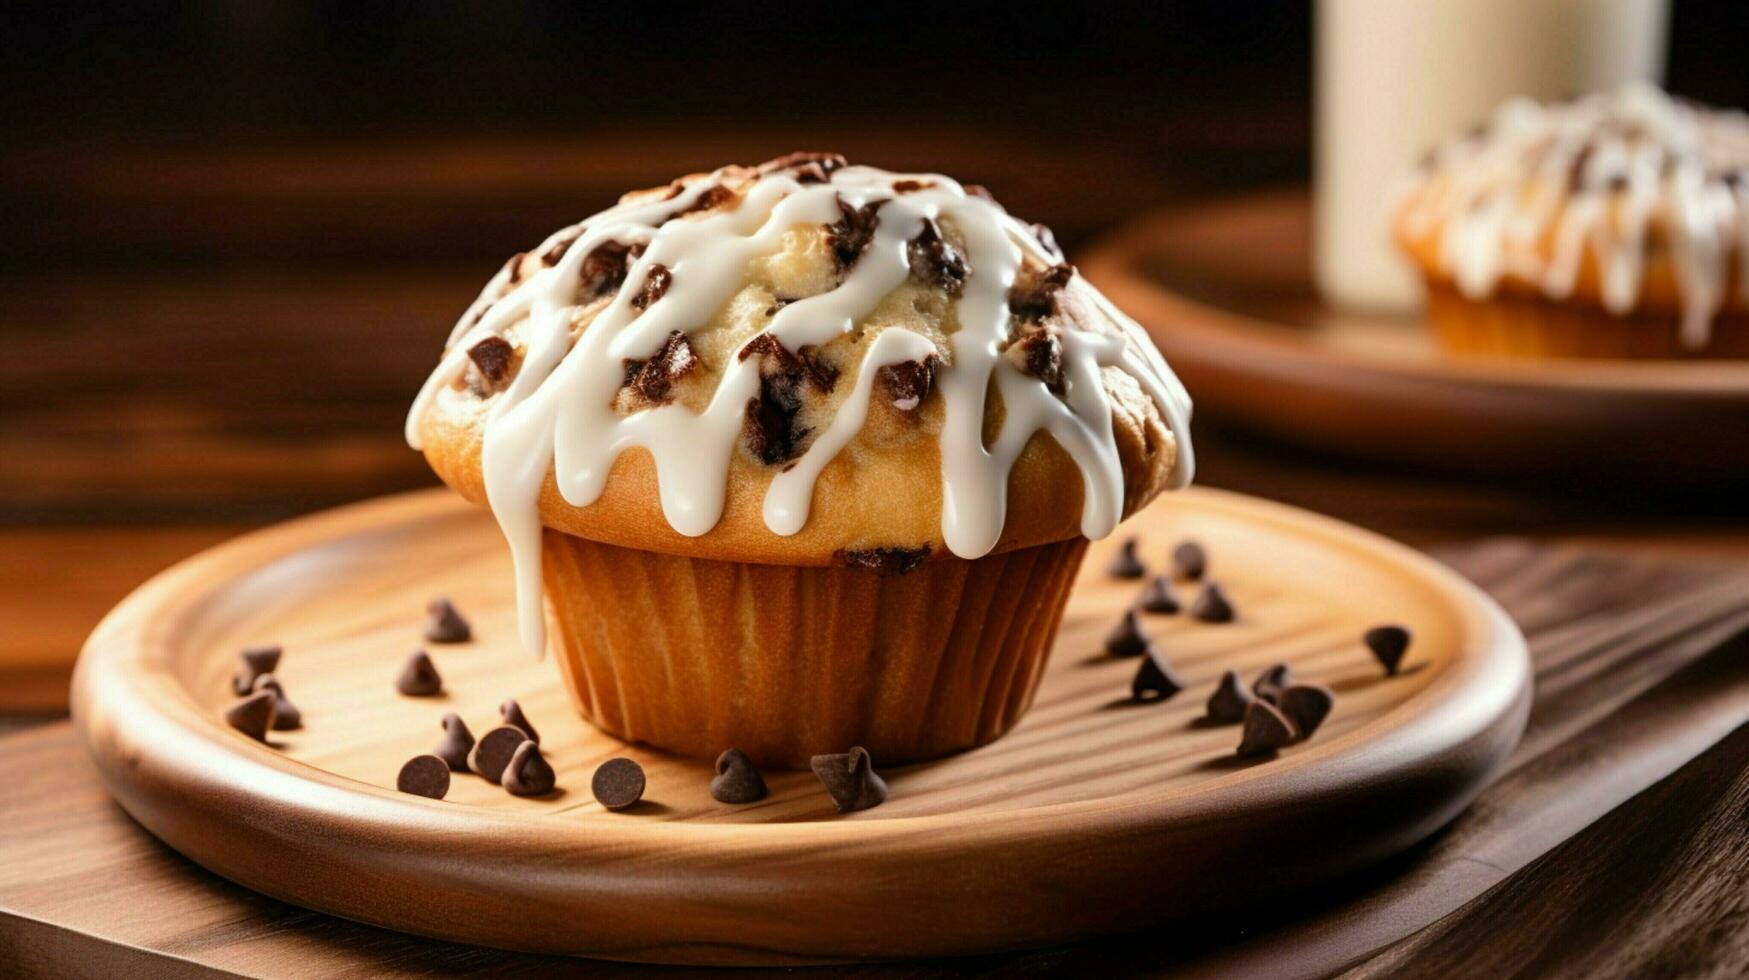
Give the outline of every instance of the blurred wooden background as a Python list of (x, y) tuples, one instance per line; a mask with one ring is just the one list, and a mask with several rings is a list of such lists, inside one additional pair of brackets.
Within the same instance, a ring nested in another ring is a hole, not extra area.
[[(891, 11), (849, 6), (726, 2), (632, 18), (623, 7), (552, 3), (391, 5), (258, 0), (234, 4), (7, 4), (0, 19), (0, 339), (0, 655), (39, 667), (39, 703), (54, 705), (77, 643), (110, 602), (154, 569), (241, 528), (327, 505), (433, 482), (420, 459), (400, 443), (400, 419), (454, 317), (505, 257), (635, 188), (732, 161), (752, 162), (794, 149), (830, 149), (889, 167), (938, 169), (991, 187), (1013, 212), (1051, 224), (1071, 251), (1148, 207), (1245, 188), (1304, 182), (1309, 158), (1310, 3), (1273, 0), (1239, 4), (959, 5)], [(1293, 501), (1416, 538), (1491, 530), (1585, 530), (1632, 511), (1660, 526), (1720, 512), (1719, 500), (1653, 502), (1595, 487), (1553, 496), (1358, 465), (1229, 435), (1207, 416), (1198, 419), (1203, 481)], [(1749, 104), (1749, 78), (1737, 47), (1749, 24), (1742, 5), (1683, 3), (1676, 9), (1670, 82), (1675, 91), (1724, 104)]]

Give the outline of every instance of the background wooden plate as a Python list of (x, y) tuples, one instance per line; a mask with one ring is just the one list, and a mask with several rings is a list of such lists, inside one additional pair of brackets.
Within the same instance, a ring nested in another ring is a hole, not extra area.
[(1196, 397), (1198, 413), (1319, 449), (1490, 474), (1607, 473), (1611, 481), (1711, 484), (1749, 480), (1749, 362), (1527, 361), (1441, 353), (1420, 321), (1338, 311), (1321, 303), (1310, 282), (1311, 207), (1304, 192), (1290, 191), (1239, 197), (1150, 215), (1108, 238), (1078, 264), (1087, 275), (1143, 324)]
[[(893, 796), (881, 808), (839, 817), (808, 773), (771, 773), (768, 801), (735, 809), (711, 801), (708, 765), (622, 745), (591, 729), (568, 710), (552, 666), (515, 650), (505, 551), (490, 518), (439, 490), (380, 499), (253, 533), (182, 563), (141, 588), (102, 622), (82, 654), (73, 689), (75, 721), (111, 792), (142, 825), (194, 860), (245, 885), (312, 908), (426, 935), (513, 948), (666, 962), (771, 963), (947, 954), (1038, 945), (1261, 901), (1392, 854), (1444, 824), (1478, 792), (1519, 738), (1529, 699), (1528, 665), (1522, 636), (1492, 601), (1434, 561), (1348, 525), (1237, 495), (1198, 490), (1166, 497), (1126, 526), (1155, 564), (1184, 535), (1202, 540), (1241, 617), (1229, 626), (1150, 616), (1147, 625), (1191, 686), (1165, 705), (1125, 702), (1136, 661), (1106, 659), (1099, 641), (1138, 589), (1101, 573), (1115, 540), (1093, 547), (1035, 706), (1014, 732), (988, 748), (888, 774)], [(433, 746), (443, 712), (457, 710), (482, 732), (505, 696), (520, 698), (559, 774), (560, 794), (544, 800), (515, 799), (473, 777), (458, 776), (447, 801), (427, 801), (390, 790), (401, 761)], [(1236, 728), (1199, 725), (1203, 702), (1227, 666), (1252, 674), (1279, 660), (1338, 691), (1337, 710), (1314, 739), (1264, 763), (1235, 760)], [(260, 746), (220, 721), (236, 649), (262, 641), (286, 645), (280, 674), (306, 725)], [(425, 599), (450, 594), (474, 619), (476, 643), (431, 649), (449, 689), (440, 699), (404, 699), (391, 686), (403, 657), (417, 644)], [(587, 779), (598, 762), (623, 753), (650, 772), (645, 804), (610, 814), (591, 799)], [(1404, 673), (1387, 680), (1357, 640), (1363, 628), (1385, 619), (1412, 624), (1418, 636)]]

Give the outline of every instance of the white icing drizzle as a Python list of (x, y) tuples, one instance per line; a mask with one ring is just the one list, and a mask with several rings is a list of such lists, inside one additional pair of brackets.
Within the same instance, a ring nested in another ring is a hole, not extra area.
[(1537, 286), (1554, 300), (1571, 296), (1587, 253), (1597, 265), (1603, 306), (1619, 316), (1633, 310), (1639, 301), (1650, 230), (1665, 231), (1681, 304), (1680, 339), (1688, 349), (1703, 349), (1710, 340), (1712, 319), (1730, 298), (1732, 252), (1736, 253), (1739, 303), (1749, 298), (1749, 198), (1749, 121), (1741, 113), (1709, 110), (1676, 101), (1652, 86), (1636, 84), (1547, 107), (1521, 98), (1502, 104), (1481, 132), (1439, 146), (1417, 182), (1401, 220), (1409, 238), (1420, 240), (1439, 229), (1438, 260), (1461, 292), (1474, 300), (1489, 297), (1506, 277)]
[[(419, 449), (419, 424), (442, 390), (462, 378), (470, 346), (520, 324), (526, 351), (513, 380), (489, 403), (481, 458), (487, 497), (513, 553), (522, 641), (533, 652), (544, 648), (538, 498), (549, 470), (566, 502), (581, 508), (600, 497), (614, 460), (626, 449), (645, 446), (655, 461), (664, 516), (675, 530), (690, 537), (708, 533), (723, 515), (728, 475), (749, 400), (759, 394), (759, 358), (730, 358), (702, 412), (669, 403), (621, 415), (613, 406), (627, 359), (646, 360), (675, 330), (685, 335), (707, 324), (745, 284), (748, 261), (780, 251), (785, 232), (799, 225), (829, 225), (840, 220), (839, 199), (854, 207), (882, 201), (872, 240), (835, 289), (784, 304), (765, 330), (791, 351), (828, 342), (855, 329), (910, 273), (908, 245), (932, 221), (947, 220), (962, 234), (969, 272), (956, 303), (957, 329), (946, 352), (917, 332), (890, 326), (867, 344), (853, 387), (806, 450), (772, 480), (762, 505), (765, 524), (776, 535), (792, 535), (807, 524), (816, 477), (865, 425), (878, 368), (945, 354), (934, 380), (945, 406), (942, 432), (943, 540), (958, 557), (977, 558), (994, 548), (1004, 527), (1009, 471), (1034, 432), (1047, 430), (1077, 463), (1085, 481), (1081, 531), (1091, 539), (1109, 535), (1123, 515), (1124, 484), (1101, 367), (1114, 365), (1135, 378), (1156, 404), (1177, 444), (1173, 484), (1187, 484), (1195, 464), (1188, 438), (1189, 397), (1140, 327), (1077, 277), (1066, 287), (1113, 321), (1117, 334), (1092, 333), (1065, 321), (1060, 337), (1066, 391), (1062, 399), (1001, 355), (1011, 331), (1008, 293), (1027, 253), (1048, 265), (1055, 261), (1030, 228), (946, 177), (843, 166), (824, 182), (802, 183), (793, 171), (776, 170), (754, 179), (731, 209), (675, 218), (730, 175), (728, 170), (690, 179), (672, 199), (633, 198), (550, 237), (541, 250), (574, 237), (558, 262), (513, 285), (509, 265), (494, 278), (453, 329), (445, 355), (420, 392), (407, 418), (406, 438)], [(644, 244), (610, 302), (578, 332), (583, 263), (598, 246)], [(982, 439), (986, 392), (993, 378), (1002, 393), (1007, 417), (991, 446)], [(665, 295), (641, 311), (634, 302), (657, 264), (673, 276)]]

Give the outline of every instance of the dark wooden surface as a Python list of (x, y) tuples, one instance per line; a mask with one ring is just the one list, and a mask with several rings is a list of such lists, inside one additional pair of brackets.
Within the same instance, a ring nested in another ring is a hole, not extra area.
[[(1009, 956), (831, 971), (866, 976), (1180, 972), (1199, 975), (1321, 976), (1347, 968), (1394, 976), (1513, 975), (1640, 976), (1668, 964), (1739, 976), (1749, 965), (1741, 924), (1749, 835), (1742, 818), (1749, 717), (1749, 570), (1702, 559), (1626, 557), (1589, 547), (1535, 545), (1518, 538), (1439, 548), (1438, 554), (1496, 594), (1530, 636), (1539, 687), (1530, 727), (1505, 776), (1447, 830), (1403, 858), (1314, 894), (1285, 895), (1277, 907), (1157, 934)], [(103, 975), (120, 969), (194, 975), (205, 967), (251, 975), (624, 974), (653, 971), (610, 964), (564, 963), (414, 939), (305, 912), (247, 892), (201, 871), (139, 831), (104, 795), (65, 722), (0, 736), (0, 783), (16, 790), (0, 798), (0, 957), (0, 967), (66, 975)]]

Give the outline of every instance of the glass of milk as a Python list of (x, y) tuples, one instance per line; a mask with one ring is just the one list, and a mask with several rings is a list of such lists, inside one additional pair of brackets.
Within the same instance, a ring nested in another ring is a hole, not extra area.
[(1662, 82), (1669, 15), (1668, 0), (1318, 0), (1316, 5), (1314, 277), (1324, 299), (1339, 306), (1375, 311), (1406, 311), (1418, 304), (1419, 288), (1406, 263), (1396, 253), (1388, 232), (1390, 194), (1428, 148), (1481, 122), (1499, 103), (1516, 94), (1549, 101), (1638, 81)]

